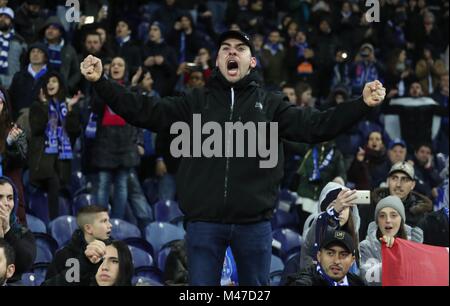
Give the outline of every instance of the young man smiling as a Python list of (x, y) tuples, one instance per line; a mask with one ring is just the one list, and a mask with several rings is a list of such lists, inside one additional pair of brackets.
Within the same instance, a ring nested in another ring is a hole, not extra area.
[[(81, 71), (87, 80), (93, 82), (97, 94), (118, 114), (131, 124), (157, 132), (168, 131), (175, 122), (187, 123), (193, 131), (195, 115), (201, 114), (203, 122), (216, 122), (223, 128), (226, 123), (278, 123), (277, 144), (283, 139), (300, 142), (315, 143), (329, 140), (353, 125), (370, 111), (372, 107), (379, 105), (385, 97), (385, 90), (379, 81), (367, 84), (360, 99), (323, 112), (298, 108), (281, 95), (265, 91), (261, 86), (260, 78), (255, 70), (257, 63), (250, 38), (242, 32), (229, 31), (222, 34), (218, 41), (218, 52), (216, 67), (205, 89), (195, 89), (185, 97), (169, 97), (159, 100), (134, 94), (115, 85), (102, 76), (103, 70), (101, 61), (89, 55), (81, 65)], [(225, 251), (230, 246), (235, 257), (240, 285), (268, 285), (269, 281), (272, 241), (270, 220), (273, 214), (276, 197), (283, 170), (283, 162), (276, 163), (275, 168), (260, 168), (261, 156), (238, 158), (234, 153), (239, 142), (229, 140), (225, 134), (221, 143), (222, 157), (183, 157), (177, 175), (177, 183), (181, 209), (184, 213), (187, 232), (188, 263), (191, 285), (220, 285), (221, 274)], [(282, 146), (278, 146), (278, 152), (282, 154)], [(243, 146), (248, 147), (251, 141), (247, 141)]]

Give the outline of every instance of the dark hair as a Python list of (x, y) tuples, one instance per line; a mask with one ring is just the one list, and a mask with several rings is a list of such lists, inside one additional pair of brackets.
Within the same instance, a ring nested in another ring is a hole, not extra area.
[(418, 144), (417, 145), (415, 148), (415, 152), (416, 152), (422, 147), (426, 147), (430, 149), (432, 153), (433, 151), (433, 147), (430, 143), (426, 142), (422, 142)]
[(355, 253), (356, 262), (359, 268), (360, 253), (359, 255), (359, 237), (355, 227), (355, 222), (354, 224), (352, 209), (354, 208), (350, 208), (349, 216), (348, 220), (341, 228), (341, 230), (343, 230), (351, 235), (356, 252)]
[(0, 249), (4, 249), (5, 256), (6, 260), (6, 264), (7, 266), (15, 263), (15, 252), (13, 248), (4, 238), (0, 238)]
[(6, 139), (11, 128), (12, 119), (10, 106), (9, 104), (9, 100), (8, 91), (0, 85), (0, 89), (1, 93), (5, 96), (3, 103), (3, 109), (0, 114), (0, 154), (4, 153), (4, 152), (6, 148)]
[[(394, 237), (403, 239), (408, 240), (407, 234), (406, 231), (406, 227), (403, 219), (401, 219), (401, 222), (400, 227), (397, 233)], [(377, 238), (381, 238), (383, 236), (379, 228), (378, 223), (377, 225), (377, 230), (376, 234)]]
[(119, 272), (114, 286), (132, 286), (132, 278), (134, 274), (134, 268), (133, 263), (132, 256), (127, 244), (122, 241), (116, 240), (111, 243), (112, 246), (116, 248), (118, 253), (119, 267)]
[(101, 41), (101, 36), (99, 32), (98, 34), (98, 32), (94, 30), (91, 30), (87, 32), (84, 36), (83, 42), (84, 41), (86, 41), (87, 37), (90, 36), (94, 35), (99, 37)]
[(66, 90), (65, 85), (66, 87), (65, 81), (62, 75), (55, 71), (51, 71), (45, 75), (44, 81), (42, 87), (45, 96), (48, 101), (51, 98), (48, 93), (47, 86), (49, 82), (52, 77), (56, 77), (57, 78), (59, 83), (59, 88), (55, 98), (57, 98), (59, 102), (64, 102), (66, 98)]
[(3, 177), (0, 177), (0, 186), (2, 186), (6, 184), (8, 184), (12, 186), (11, 182), (7, 179)]

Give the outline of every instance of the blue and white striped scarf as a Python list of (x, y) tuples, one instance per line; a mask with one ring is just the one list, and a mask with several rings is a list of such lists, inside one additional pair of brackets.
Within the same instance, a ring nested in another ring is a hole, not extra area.
[(15, 33), (14, 29), (11, 29), (6, 35), (2, 32), (0, 32), (0, 74), (7, 74), (8, 72), (8, 56), (10, 48), (10, 43)]
[(47, 47), (48, 45), (49, 61), (49, 65), (54, 69), (58, 71), (59, 71), (62, 64), (62, 57), (61, 53), (65, 43), (64, 39), (61, 39), (61, 42), (58, 44), (50, 44), (46, 41)]
[(49, 118), (46, 129), (45, 133), (46, 137), (45, 142), (45, 154), (58, 154), (58, 158), (61, 160), (69, 160), (73, 159), (73, 155), (70, 140), (65, 128), (66, 122), (66, 118), (68, 111), (66, 104), (63, 102), (55, 101), (52, 99), (49, 103), (49, 112), (48, 114)]

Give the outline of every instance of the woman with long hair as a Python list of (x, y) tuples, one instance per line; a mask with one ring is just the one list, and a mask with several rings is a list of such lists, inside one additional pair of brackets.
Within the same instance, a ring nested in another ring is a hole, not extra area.
[(367, 232), (367, 236), (365, 240), (361, 242), (360, 246), (361, 258), (361, 277), (370, 285), (381, 285), (382, 258), (381, 251), (381, 242), (386, 243), (387, 247), (391, 248), (394, 244), (396, 238), (400, 238), (422, 243), (423, 241), (423, 231), (417, 227), (413, 228), (405, 224), (406, 218), (404, 205), (399, 197), (395, 196), (389, 196), (379, 201), (375, 209), (375, 218), (374, 222), (370, 223)]
[(17, 189), (19, 198), (19, 203), (18, 216), (21, 224), (26, 225), (25, 207), (23, 186), (22, 179), (22, 169), (26, 163), (27, 147), (27, 141), (24, 131), (16, 124), (12, 120), (12, 112), (7, 90), (0, 86), (0, 176), (8, 176), (13, 182)]
[(53, 71), (48, 73), (45, 78), (38, 100), (33, 103), (30, 109), (30, 123), (31, 135), (28, 158), (31, 184), (48, 193), (49, 213), (50, 221), (59, 216), (59, 203), (58, 198), (61, 187), (67, 186), (70, 181), (71, 173), (71, 161), (73, 157), (72, 149), (76, 139), (79, 135), (81, 130), (80, 118), (79, 113), (75, 105), (80, 97), (80, 93), (66, 102), (66, 91), (63, 77), (58, 73)]
[(78, 281), (71, 281), (67, 279), (66, 275), (69, 270), (65, 270), (59, 274), (47, 280), (42, 286), (131, 286), (134, 270), (131, 252), (125, 242), (116, 240), (105, 244), (99, 241), (89, 244), (84, 254), (81, 258), (77, 258), (79, 265), (79, 273), (80, 277)]

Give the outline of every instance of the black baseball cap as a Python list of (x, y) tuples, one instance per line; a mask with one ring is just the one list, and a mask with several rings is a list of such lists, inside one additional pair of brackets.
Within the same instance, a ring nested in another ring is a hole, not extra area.
[(225, 40), (232, 38), (237, 39), (241, 41), (250, 48), (251, 53), (253, 56), (254, 52), (254, 47), (252, 42), (250, 36), (243, 32), (234, 30), (230, 30), (222, 33), (219, 38), (217, 47), (219, 50), (221, 46)]
[(333, 245), (340, 245), (347, 249), (350, 253), (355, 254), (355, 247), (351, 235), (344, 231), (337, 230), (333, 231), (327, 231), (327, 232), (320, 246), (320, 249), (327, 248)]

